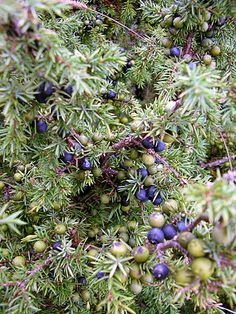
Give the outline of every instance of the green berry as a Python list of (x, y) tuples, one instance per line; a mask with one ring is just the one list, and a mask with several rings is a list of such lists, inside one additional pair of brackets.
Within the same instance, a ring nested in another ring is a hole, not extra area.
[(144, 181), (144, 185), (147, 187), (152, 186), (150, 185), (154, 185), (154, 180), (151, 176), (147, 176)]
[(167, 214), (169, 214), (178, 210), (178, 205), (177, 201), (173, 199), (168, 199), (170, 200), (166, 200), (162, 207), (164, 212)]
[(134, 279), (140, 279), (142, 275), (140, 271), (139, 265), (135, 263), (136, 264), (132, 264), (130, 267), (130, 271), (129, 273), (131, 278)]
[(182, 247), (187, 248), (187, 247), (189, 243), (192, 239), (195, 239), (195, 237), (192, 233), (188, 231), (183, 231), (185, 232), (181, 232), (179, 235), (177, 240)]
[(164, 23), (165, 27), (171, 27), (173, 22), (173, 18), (169, 15), (166, 15), (164, 18)]
[(118, 170), (117, 177), (119, 181), (121, 181), (125, 179), (126, 177), (126, 172), (122, 170), (120, 170), (119, 172)]
[(130, 285), (130, 289), (132, 293), (133, 292), (135, 295), (140, 293), (142, 291), (142, 287), (141, 283), (137, 282), (139, 281), (133, 280), (132, 281)]
[(170, 48), (172, 44), (171, 40), (166, 37), (163, 37), (161, 40), (162, 46), (166, 48)]
[(60, 210), (61, 208), (61, 204), (58, 202), (53, 202), (52, 206), (54, 210)]
[(0, 191), (5, 187), (5, 183), (2, 181), (0, 181)]
[(135, 160), (138, 158), (138, 154), (139, 155), (137, 150), (136, 149), (132, 149), (129, 154), (130, 159)]
[(123, 243), (119, 242), (113, 242), (112, 246), (110, 250), (111, 254), (115, 256), (122, 256), (126, 255), (127, 251), (127, 247)]
[(188, 270), (184, 269), (181, 269), (177, 271), (174, 276), (176, 283), (182, 286), (186, 286), (192, 283), (194, 279), (194, 276), (192, 272)]
[(59, 235), (61, 235), (65, 233), (67, 228), (66, 227), (64, 224), (57, 224), (54, 229), (55, 233)]
[(207, 38), (204, 38), (202, 41), (202, 45), (204, 48), (208, 48), (212, 46), (213, 43), (211, 39)]
[(126, 233), (123, 232), (119, 234), (119, 238), (123, 240), (124, 242), (128, 242), (129, 238), (129, 235)]
[(12, 264), (17, 267), (20, 267), (25, 266), (26, 262), (26, 260), (24, 256), (17, 256), (12, 260)]
[(128, 159), (124, 161), (124, 166), (127, 167), (132, 167), (133, 165), (133, 160), (129, 159)]
[(93, 259), (93, 258), (98, 256), (99, 252), (95, 249), (90, 249), (87, 254), (87, 255), (89, 259)]
[(200, 257), (195, 259), (194, 259), (191, 265), (192, 272), (200, 278), (200, 279), (205, 280), (206, 280), (213, 274), (214, 270), (214, 265), (210, 259), (202, 257)]
[(20, 182), (21, 181), (23, 177), (22, 174), (18, 173), (15, 173), (14, 176), (14, 180), (18, 182)]
[(83, 301), (88, 301), (90, 298), (90, 292), (87, 290), (82, 290), (81, 293), (81, 297)]
[(102, 140), (102, 134), (98, 133), (94, 133), (92, 137), (93, 141), (98, 142)]
[(145, 165), (150, 166), (154, 164), (155, 162), (155, 157), (153, 155), (147, 154), (143, 154), (142, 156), (142, 160)]
[(24, 195), (22, 191), (18, 191), (14, 196), (14, 200), (19, 201), (23, 198)]
[(108, 195), (104, 194), (100, 196), (100, 200), (102, 204), (106, 205), (110, 203), (110, 197)]
[(179, 29), (183, 27), (183, 22), (181, 18), (182, 17), (177, 17), (173, 20), (173, 24), (175, 28)]
[(46, 247), (46, 243), (44, 241), (38, 240), (40, 241), (36, 241), (33, 246), (33, 248), (36, 253), (41, 253), (45, 251)]
[(212, 57), (209, 55), (207, 54), (203, 56), (203, 62), (205, 65), (209, 65), (212, 61)]
[(78, 139), (80, 143), (84, 146), (88, 145), (89, 141), (88, 137), (82, 134), (78, 136)]
[(98, 168), (93, 168), (92, 171), (93, 175), (95, 176), (93, 177), (100, 177), (102, 174), (102, 169), (97, 167)]
[(156, 212), (154, 212), (150, 214), (148, 220), (151, 227), (160, 228), (162, 228), (164, 226), (165, 222), (165, 218), (162, 213)]
[(219, 47), (217, 46), (213, 46), (211, 49), (211, 55), (215, 57), (220, 55), (221, 51)]
[(128, 275), (123, 273), (124, 272), (118, 271), (115, 273), (115, 276), (120, 282), (124, 284), (125, 283), (128, 281)]
[(141, 279), (142, 283), (147, 284), (152, 284), (154, 282), (154, 278), (152, 274), (150, 273), (145, 273), (147, 274), (142, 275)]
[(138, 263), (142, 263), (146, 262), (149, 256), (149, 251), (147, 247), (141, 246), (139, 246), (133, 249), (133, 254), (134, 260)]
[(203, 22), (203, 24), (201, 26), (201, 30), (202, 32), (206, 32), (208, 30), (209, 26), (207, 22)]
[(200, 239), (192, 239), (188, 244), (187, 249), (191, 256), (196, 257), (201, 257), (205, 255), (204, 250), (204, 241)]
[(149, 166), (147, 169), (150, 175), (153, 175), (157, 173), (158, 171), (158, 165), (156, 164), (152, 164), (154, 165)]

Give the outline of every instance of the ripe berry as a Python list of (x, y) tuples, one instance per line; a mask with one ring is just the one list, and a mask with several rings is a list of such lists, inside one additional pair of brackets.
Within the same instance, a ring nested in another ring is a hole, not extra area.
[(220, 55), (221, 51), (219, 47), (218, 46), (214, 46), (212, 47), (210, 52), (212, 56), (216, 57), (216, 56)]
[(110, 90), (109, 90), (107, 94), (107, 98), (110, 99), (114, 99), (116, 97), (116, 93), (114, 91)]
[(42, 82), (39, 86), (36, 94), (35, 95), (36, 100), (41, 103), (42, 103), (46, 102), (47, 98), (53, 94), (53, 84), (50, 82)]
[(127, 51), (123, 48), (121, 48), (119, 50), (121, 53), (125, 53)]
[(71, 162), (73, 159), (73, 154), (68, 152), (64, 151), (63, 156), (63, 161), (66, 162)]
[(165, 224), (162, 229), (162, 230), (164, 234), (165, 239), (169, 240), (175, 237), (177, 234), (175, 227), (171, 224)]
[(149, 251), (147, 247), (141, 246), (137, 246), (139, 247), (134, 248), (133, 253), (134, 260), (138, 263), (142, 263), (146, 262), (149, 256)]
[(85, 277), (83, 276), (78, 276), (77, 279), (78, 284), (81, 285), (85, 285), (86, 283), (87, 282)]
[(14, 176), (14, 180), (18, 182), (20, 182), (21, 181), (23, 177), (22, 174), (18, 173), (15, 173)]
[(124, 256), (127, 252), (127, 248), (123, 243), (119, 242), (114, 242), (113, 241), (112, 246), (110, 250), (111, 254), (115, 256)]
[(73, 86), (70, 84), (67, 85), (67, 86), (63, 88), (63, 91), (67, 94), (66, 97), (67, 99), (69, 95), (70, 96), (71, 96), (73, 92)]
[(163, 242), (164, 240), (164, 234), (162, 230), (158, 228), (153, 228), (148, 232), (147, 237), (149, 242), (153, 244), (157, 244)]
[(149, 173), (148, 172), (146, 168), (139, 168), (137, 171), (137, 173), (141, 175), (142, 179), (143, 179), (148, 176)]
[(179, 232), (182, 232), (186, 230), (186, 226), (184, 220), (182, 220), (177, 223), (177, 228)]
[(213, 274), (214, 270), (214, 265), (210, 259), (202, 257), (201, 257), (194, 259), (191, 265), (192, 272), (203, 280), (205, 280), (207, 279)]
[(155, 157), (153, 155), (147, 154), (143, 154), (142, 156), (142, 160), (145, 165), (149, 166), (154, 164), (155, 162)]
[(139, 201), (146, 202), (148, 199), (147, 195), (146, 190), (145, 190), (141, 188), (141, 189), (136, 192), (135, 195), (135, 196)]
[(12, 264), (17, 267), (20, 267), (25, 266), (26, 262), (26, 260), (24, 256), (17, 256), (12, 260)]
[(227, 17), (220, 17), (217, 22), (216, 25), (220, 27), (224, 25), (226, 23), (227, 19)]
[(164, 263), (160, 263), (155, 265), (152, 272), (154, 277), (159, 280), (165, 279), (168, 275), (169, 274), (169, 270), (166, 264)]
[(38, 240), (40, 241), (36, 241), (33, 246), (33, 248), (36, 253), (41, 253), (45, 251), (46, 247), (46, 243), (44, 241)]
[(152, 201), (154, 205), (160, 205), (161, 204), (163, 200), (161, 195), (160, 192), (159, 192), (157, 196), (152, 200), (154, 201)]
[(136, 280), (132, 280), (131, 285), (130, 283), (130, 287), (131, 293), (132, 291), (135, 295), (140, 293), (142, 291), (142, 287), (141, 283), (140, 283)]
[(152, 185), (147, 189), (147, 195), (149, 199), (153, 199), (155, 195), (157, 190), (156, 191), (156, 186)]
[(204, 250), (204, 241), (200, 239), (192, 239), (188, 244), (187, 249), (191, 256), (196, 257), (201, 257), (205, 255)]
[(105, 275), (105, 273), (103, 272), (100, 272), (96, 273), (97, 280), (98, 279), (100, 279), (104, 277)]
[(54, 229), (55, 233), (59, 235), (61, 235), (65, 233), (66, 231), (66, 226), (63, 224), (57, 224)]
[(191, 240), (195, 238), (195, 237), (192, 233), (188, 231), (183, 231), (185, 232), (181, 232), (178, 237), (178, 239), (177, 239), (181, 246), (185, 248), (187, 248), (188, 245)]
[(83, 170), (87, 170), (91, 169), (92, 165), (89, 159), (87, 158), (83, 158), (80, 165), (80, 169)]
[(41, 120), (37, 121), (36, 124), (37, 132), (41, 134), (46, 132), (48, 127), (46, 122)]
[(151, 227), (160, 228), (165, 224), (165, 220), (164, 216), (160, 213), (156, 212), (154, 212), (150, 214), (148, 220)]
[(180, 55), (180, 49), (177, 47), (174, 47), (170, 48), (170, 55), (174, 57), (179, 57)]
[(55, 250), (60, 251), (60, 249), (62, 246), (61, 242), (57, 242), (59, 241), (55, 242), (52, 244), (52, 249)]
[(130, 202), (129, 201), (126, 196), (124, 198), (123, 196), (120, 202), (122, 206), (128, 206)]
[(158, 139), (155, 143), (154, 149), (156, 152), (160, 152), (164, 150), (165, 148), (165, 143), (159, 140)]

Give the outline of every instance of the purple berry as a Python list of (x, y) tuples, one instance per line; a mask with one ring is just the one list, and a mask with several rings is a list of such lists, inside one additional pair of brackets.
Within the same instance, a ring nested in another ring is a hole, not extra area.
[(128, 206), (129, 204), (129, 200), (127, 199), (127, 195), (126, 197), (122, 197), (121, 202), (120, 202), (122, 206)]
[(87, 158), (83, 158), (80, 166), (81, 170), (87, 170), (91, 169), (92, 165), (89, 159)]
[(70, 84), (68, 85), (64, 88), (64, 91), (68, 96), (72, 95), (73, 91), (73, 86)]
[(82, 276), (78, 276), (77, 278), (78, 284), (82, 285), (86, 284), (86, 278)]
[(136, 198), (140, 201), (145, 202), (149, 199), (148, 198), (147, 195), (146, 190), (141, 188), (140, 190), (135, 193)]
[(174, 57), (179, 57), (180, 55), (180, 49), (177, 47), (174, 47), (170, 48), (170, 55)]
[(71, 162), (73, 158), (73, 154), (69, 153), (65, 151), (64, 150), (63, 157), (63, 161), (66, 162)]
[(190, 62), (188, 65), (188, 67), (191, 69), (189, 70), (193, 70), (196, 66), (196, 63), (194, 62)]
[(164, 234), (165, 239), (169, 240), (173, 238), (177, 235), (177, 232), (175, 228), (172, 224), (165, 224), (162, 229), (162, 230)]
[(104, 277), (105, 273), (103, 272), (98, 272), (96, 275), (97, 279), (100, 279)]
[(147, 169), (145, 168), (139, 168), (137, 171), (137, 173), (141, 175), (142, 179), (143, 179), (149, 175), (147, 174), (149, 174)]
[(43, 134), (41, 133), (45, 133), (46, 132), (48, 127), (46, 122), (41, 120), (39, 122), (38, 120), (36, 124), (37, 130), (37, 132)]
[(177, 223), (177, 228), (179, 232), (182, 232), (186, 230), (186, 226), (184, 221), (182, 220)]
[(61, 242), (54, 242), (52, 245), (52, 249), (55, 250), (60, 251), (60, 249), (62, 246)]
[(165, 143), (159, 140), (158, 139), (155, 143), (154, 149), (156, 152), (160, 152), (164, 150), (165, 148)]
[(155, 195), (156, 191), (156, 186), (152, 185), (147, 189), (147, 194), (149, 199), (153, 199)]
[(121, 48), (119, 50), (121, 53), (125, 53), (127, 51), (123, 48)]
[(147, 237), (149, 242), (153, 244), (157, 244), (163, 242), (164, 240), (164, 234), (162, 230), (158, 228), (153, 228), (148, 232)]
[(155, 265), (152, 272), (154, 277), (159, 280), (165, 279), (168, 275), (169, 274), (169, 270), (166, 264), (164, 263), (160, 263)]
[(154, 146), (153, 142), (151, 137), (150, 136), (145, 138), (142, 140), (142, 145), (146, 148), (153, 148)]
[(77, 150), (82, 150), (82, 146), (76, 141), (73, 141), (74, 148)]
[(114, 99), (116, 97), (116, 93), (114, 91), (110, 90), (109, 90), (107, 94), (109, 100), (110, 99)]
[(163, 200), (161, 195), (160, 192), (159, 192), (156, 198), (153, 199), (153, 204), (156, 205), (160, 205), (161, 204)]

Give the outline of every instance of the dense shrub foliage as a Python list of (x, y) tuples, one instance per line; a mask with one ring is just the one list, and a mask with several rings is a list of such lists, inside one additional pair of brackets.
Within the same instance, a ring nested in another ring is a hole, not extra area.
[(235, 313), (236, 307), (236, 173), (235, 169), (236, 121), (235, 8), (232, 0), (142, 0), (86, 1), (60, 0), (2, 0), (0, 5), (0, 204), (0, 313), (24, 314), (35, 313), (99, 313), (126, 314)]

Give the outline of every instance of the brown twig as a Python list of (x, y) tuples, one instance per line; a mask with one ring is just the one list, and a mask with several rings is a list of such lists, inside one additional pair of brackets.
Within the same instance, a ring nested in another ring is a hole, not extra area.
[(208, 215), (204, 214), (201, 215), (192, 222), (193, 223), (188, 224), (185, 231), (191, 231), (202, 221), (207, 221), (209, 220)]
[(183, 248), (178, 242), (172, 239), (173, 240), (169, 240), (163, 243), (159, 243), (156, 247), (157, 252), (160, 262), (162, 262), (164, 261), (163, 257), (162, 252), (163, 251), (169, 248), (172, 248), (180, 250), (187, 260), (189, 263), (188, 255), (188, 251)]
[(141, 144), (140, 140), (132, 136), (128, 136), (117, 143), (112, 145), (112, 149), (115, 150), (115, 151), (125, 147), (132, 147), (141, 146)]
[(202, 168), (216, 167), (230, 160), (231, 161), (232, 159), (236, 159), (236, 153), (235, 155), (231, 155), (227, 157), (224, 157), (221, 159), (206, 163), (207, 164), (202, 163), (201, 165), (201, 169)]
[(181, 177), (177, 171), (171, 166), (169, 164), (166, 160), (154, 151), (152, 149), (148, 149), (148, 153), (156, 157), (158, 160), (159, 161), (171, 171), (179, 181), (182, 186), (186, 185), (188, 183), (186, 179), (182, 178)]
[(200, 279), (198, 279), (189, 285), (185, 287), (178, 290), (177, 293), (182, 293), (180, 294), (187, 292), (196, 285), (200, 283)]
[(192, 33), (189, 33), (186, 39), (186, 43), (184, 48), (183, 49), (182, 56), (186, 54), (191, 54), (191, 47), (192, 43), (193, 35)]

